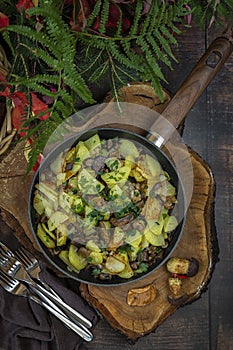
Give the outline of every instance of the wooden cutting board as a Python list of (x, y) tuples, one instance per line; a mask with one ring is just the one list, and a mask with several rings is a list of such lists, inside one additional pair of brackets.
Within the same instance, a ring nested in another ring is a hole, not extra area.
[[(84, 284), (79, 285), (82, 296), (108, 320), (112, 327), (119, 330), (130, 339), (134, 340), (153, 331), (181, 306), (197, 300), (206, 289), (218, 258), (218, 248), (214, 220), (214, 206), (215, 184), (212, 172), (207, 163), (192, 149), (188, 148), (194, 172), (194, 187), (182, 238), (172, 255), (184, 258), (196, 258), (199, 262), (199, 270), (196, 276), (183, 280), (183, 289), (186, 296), (182, 303), (175, 306), (170, 303), (168, 299), (170, 292), (168, 286), (168, 279), (170, 275), (164, 266), (148, 276), (136, 282), (121, 286), (107, 287), (100, 287)], [(22, 144), (18, 144), (2, 160), (0, 166), (0, 207), (2, 216), (6, 223), (13, 229), (14, 233), (23, 245), (38, 257), (43, 258), (38, 251), (29, 228), (27, 212), (27, 197), (33, 174), (24, 179), (27, 163), (25, 158)], [(163, 110), (170, 99), (169, 94), (164, 90), (165, 103), (161, 104), (157, 96), (149, 84), (140, 83), (122, 89), (121, 94), (123, 100), (128, 102), (141, 104), (159, 112)], [(135, 123), (141, 127), (134, 127), (133, 131), (141, 133), (143, 129), (148, 130), (154, 120), (145, 117)], [(144, 305), (140, 307), (137, 302), (130, 305), (128, 299), (129, 295), (133, 293), (141, 294)], [(98, 115), (98, 120), (94, 117), (90, 118), (84, 126), (94, 126), (100, 122)], [(108, 108), (104, 108), (103, 117), (108, 112)], [(112, 97), (108, 97), (106, 101), (110, 101)], [(124, 126), (125, 128), (132, 129), (132, 127)]]

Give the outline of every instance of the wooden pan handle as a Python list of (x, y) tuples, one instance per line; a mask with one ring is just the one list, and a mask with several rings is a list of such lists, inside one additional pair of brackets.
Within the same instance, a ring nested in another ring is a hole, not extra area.
[[(152, 125), (150, 133), (149, 140), (156, 143), (157, 138), (156, 134), (160, 136), (160, 144), (163, 138), (165, 143), (170, 137), (174, 130), (174, 126), (177, 129), (184, 120), (186, 116), (208, 85), (229, 57), (233, 50), (233, 45), (227, 38), (221, 37), (216, 39), (215, 39), (196, 65), (174, 96), (162, 114), (162, 116), (171, 123), (171, 127), (169, 124), (164, 124), (164, 119), (160, 118)], [(161, 146), (158, 141), (158, 146)]]

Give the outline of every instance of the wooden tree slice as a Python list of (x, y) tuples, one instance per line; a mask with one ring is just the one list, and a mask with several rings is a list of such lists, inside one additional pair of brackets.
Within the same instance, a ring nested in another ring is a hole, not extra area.
[[(119, 330), (129, 338), (134, 340), (156, 329), (165, 319), (176, 311), (181, 305), (174, 306), (167, 300), (170, 293), (168, 286), (168, 279), (170, 275), (167, 271), (166, 266), (163, 266), (147, 277), (139, 281), (122, 286), (106, 287), (99, 287), (91, 285), (82, 284), (81, 289), (83, 297), (90, 303), (100, 311), (113, 327)], [(194, 151), (190, 149), (190, 154), (193, 166), (195, 179), (193, 195), (187, 215), (186, 223), (182, 237), (172, 256), (177, 256), (183, 258), (188, 258), (195, 257), (199, 262), (200, 266), (199, 271), (195, 277), (186, 278), (183, 282), (183, 288), (188, 297), (182, 305), (189, 303), (197, 299), (206, 288), (211, 276), (217, 258), (216, 254), (218, 250), (215, 238), (215, 232), (212, 215), (214, 199), (214, 180), (210, 168)], [(156, 289), (156, 296), (149, 304), (142, 306), (130, 306), (127, 302), (127, 296), (131, 289), (140, 288), (151, 285)]]
[[(100, 311), (113, 327), (119, 330), (129, 338), (134, 340), (154, 330), (170, 315), (174, 313), (181, 304), (174, 306), (168, 300), (169, 291), (168, 284), (169, 275), (165, 265), (139, 281), (121, 286), (109, 287), (99, 287), (85, 284), (81, 284), (80, 289), (83, 296), (88, 302)], [(194, 172), (194, 186), (183, 235), (173, 255), (185, 258), (195, 257), (199, 262), (200, 267), (196, 276), (183, 280), (183, 289), (186, 294), (186, 298), (183, 304), (189, 303), (197, 299), (206, 288), (218, 257), (218, 248), (213, 217), (213, 211), (215, 184), (211, 169), (192, 149), (188, 149)], [(24, 177), (27, 164), (24, 155), (23, 144), (18, 144), (3, 160), (0, 165), (0, 205), (1, 213), (5, 221), (14, 231), (20, 242), (37, 255), (41, 257), (38, 251), (30, 230), (27, 211), (28, 193), (33, 174), (25, 178)], [(141, 83), (124, 88), (121, 93), (122, 99), (127, 102), (143, 104), (151, 109), (161, 112), (170, 99), (168, 93), (164, 91), (165, 104), (161, 104), (150, 85)], [(148, 130), (153, 122), (153, 113), (146, 116), (133, 116), (132, 123), (123, 127), (143, 134), (143, 130)], [(80, 129), (100, 125), (101, 118), (105, 119), (111, 111), (111, 104), (108, 104), (98, 116), (90, 117), (86, 124), (80, 126)], [(174, 152), (181, 152), (174, 143)], [(108, 101), (112, 101), (109, 96)]]

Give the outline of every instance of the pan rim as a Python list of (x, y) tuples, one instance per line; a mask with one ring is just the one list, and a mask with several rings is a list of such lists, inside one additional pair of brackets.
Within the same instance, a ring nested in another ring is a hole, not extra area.
[(184, 214), (182, 219), (179, 224), (179, 232), (171, 249), (166, 256), (162, 257), (161, 261), (146, 272), (129, 279), (117, 278), (120, 281), (108, 281), (96, 280), (92, 281), (83, 279), (78, 273), (73, 273), (67, 269), (61, 267), (53, 260), (51, 254), (47, 253), (48, 248), (46, 248), (37, 236), (32, 221), (32, 204), (34, 187), (38, 178), (40, 171), (53, 155), (61, 148), (60, 153), (66, 149), (66, 145), (70, 143), (70, 146), (77, 143), (78, 141), (88, 133), (107, 132), (113, 131), (123, 133), (139, 140), (149, 145), (165, 158), (176, 174), (182, 196), (183, 205), (186, 209), (186, 199), (184, 186), (179, 173), (169, 157), (158, 147), (152, 142), (143, 136), (127, 129), (112, 127), (102, 127), (98, 128), (92, 128), (79, 133), (75, 133), (56, 145), (46, 156), (34, 174), (30, 187), (28, 198), (28, 215), (30, 228), (34, 240), (46, 259), (52, 266), (66, 277), (73, 279), (81, 283), (102, 287), (121, 286), (139, 281), (147, 277), (156, 271), (165, 264), (172, 254), (180, 241), (182, 236), (186, 220), (186, 210), (183, 210)]

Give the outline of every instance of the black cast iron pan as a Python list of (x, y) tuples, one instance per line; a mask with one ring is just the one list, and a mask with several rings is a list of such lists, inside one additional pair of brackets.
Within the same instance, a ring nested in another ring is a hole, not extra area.
[[(134, 281), (144, 277), (164, 264), (172, 253), (180, 240), (185, 221), (186, 201), (185, 191), (179, 174), (173, 163), (170, 159), (161, 149), (162, 145), (170, 138), (173, 132), (183, 121), (193, 105), (216, 74), (225, 62), (233, 50), (233, 45), (225, 38), (219, 38), (214, 41), (177, 92), (163, 113), (163, 116), (172, 124), (167, 124), (164, 130), (164, 119), (159, 117), (152, 126), (147, 138), (145, 138), (135, 133), (121, 129), (113, 128), (101, 128), (89, 130), (80, 135), (75, 135), (63, 142), (49, 153), (37, 171), (32, 182), (29, 197), (29, 205), (28, 210), (31, 229), (35, 240), (49, 262), (57, 269), (64, 274), (81, 282), (102, 285), (120, 285)], [(178, 199), (174, 209), (177, 216), (179, 224), (173, 233), (172, 238), (167, 248), (165, 249), (163, 258), (155, 262), (146, 273), (135, 276), (130, 279), (125, 279), (117, 277), (113, 277), (110, 281), (103, 281), (95, 279), (88, 270), (83, 270), (78, 274), (67, 270), (65, 264), (56, 256), (52, 255), (50, 251), (43, 245), (36, 235), (36, 222), (37, 218), (32, 204), (35, 189), (35, 185), (39, 180), (40, 173), (54, 160), (57, 155), (74, 145), (80, 140), (85, 140), (97, 132), (102, 139), (109, 139), (117, 137), (133, 140), (146, 147), (158, 160), (165, 171), (167, 171), (171, 178), (172, 184), (176, 187)]]

